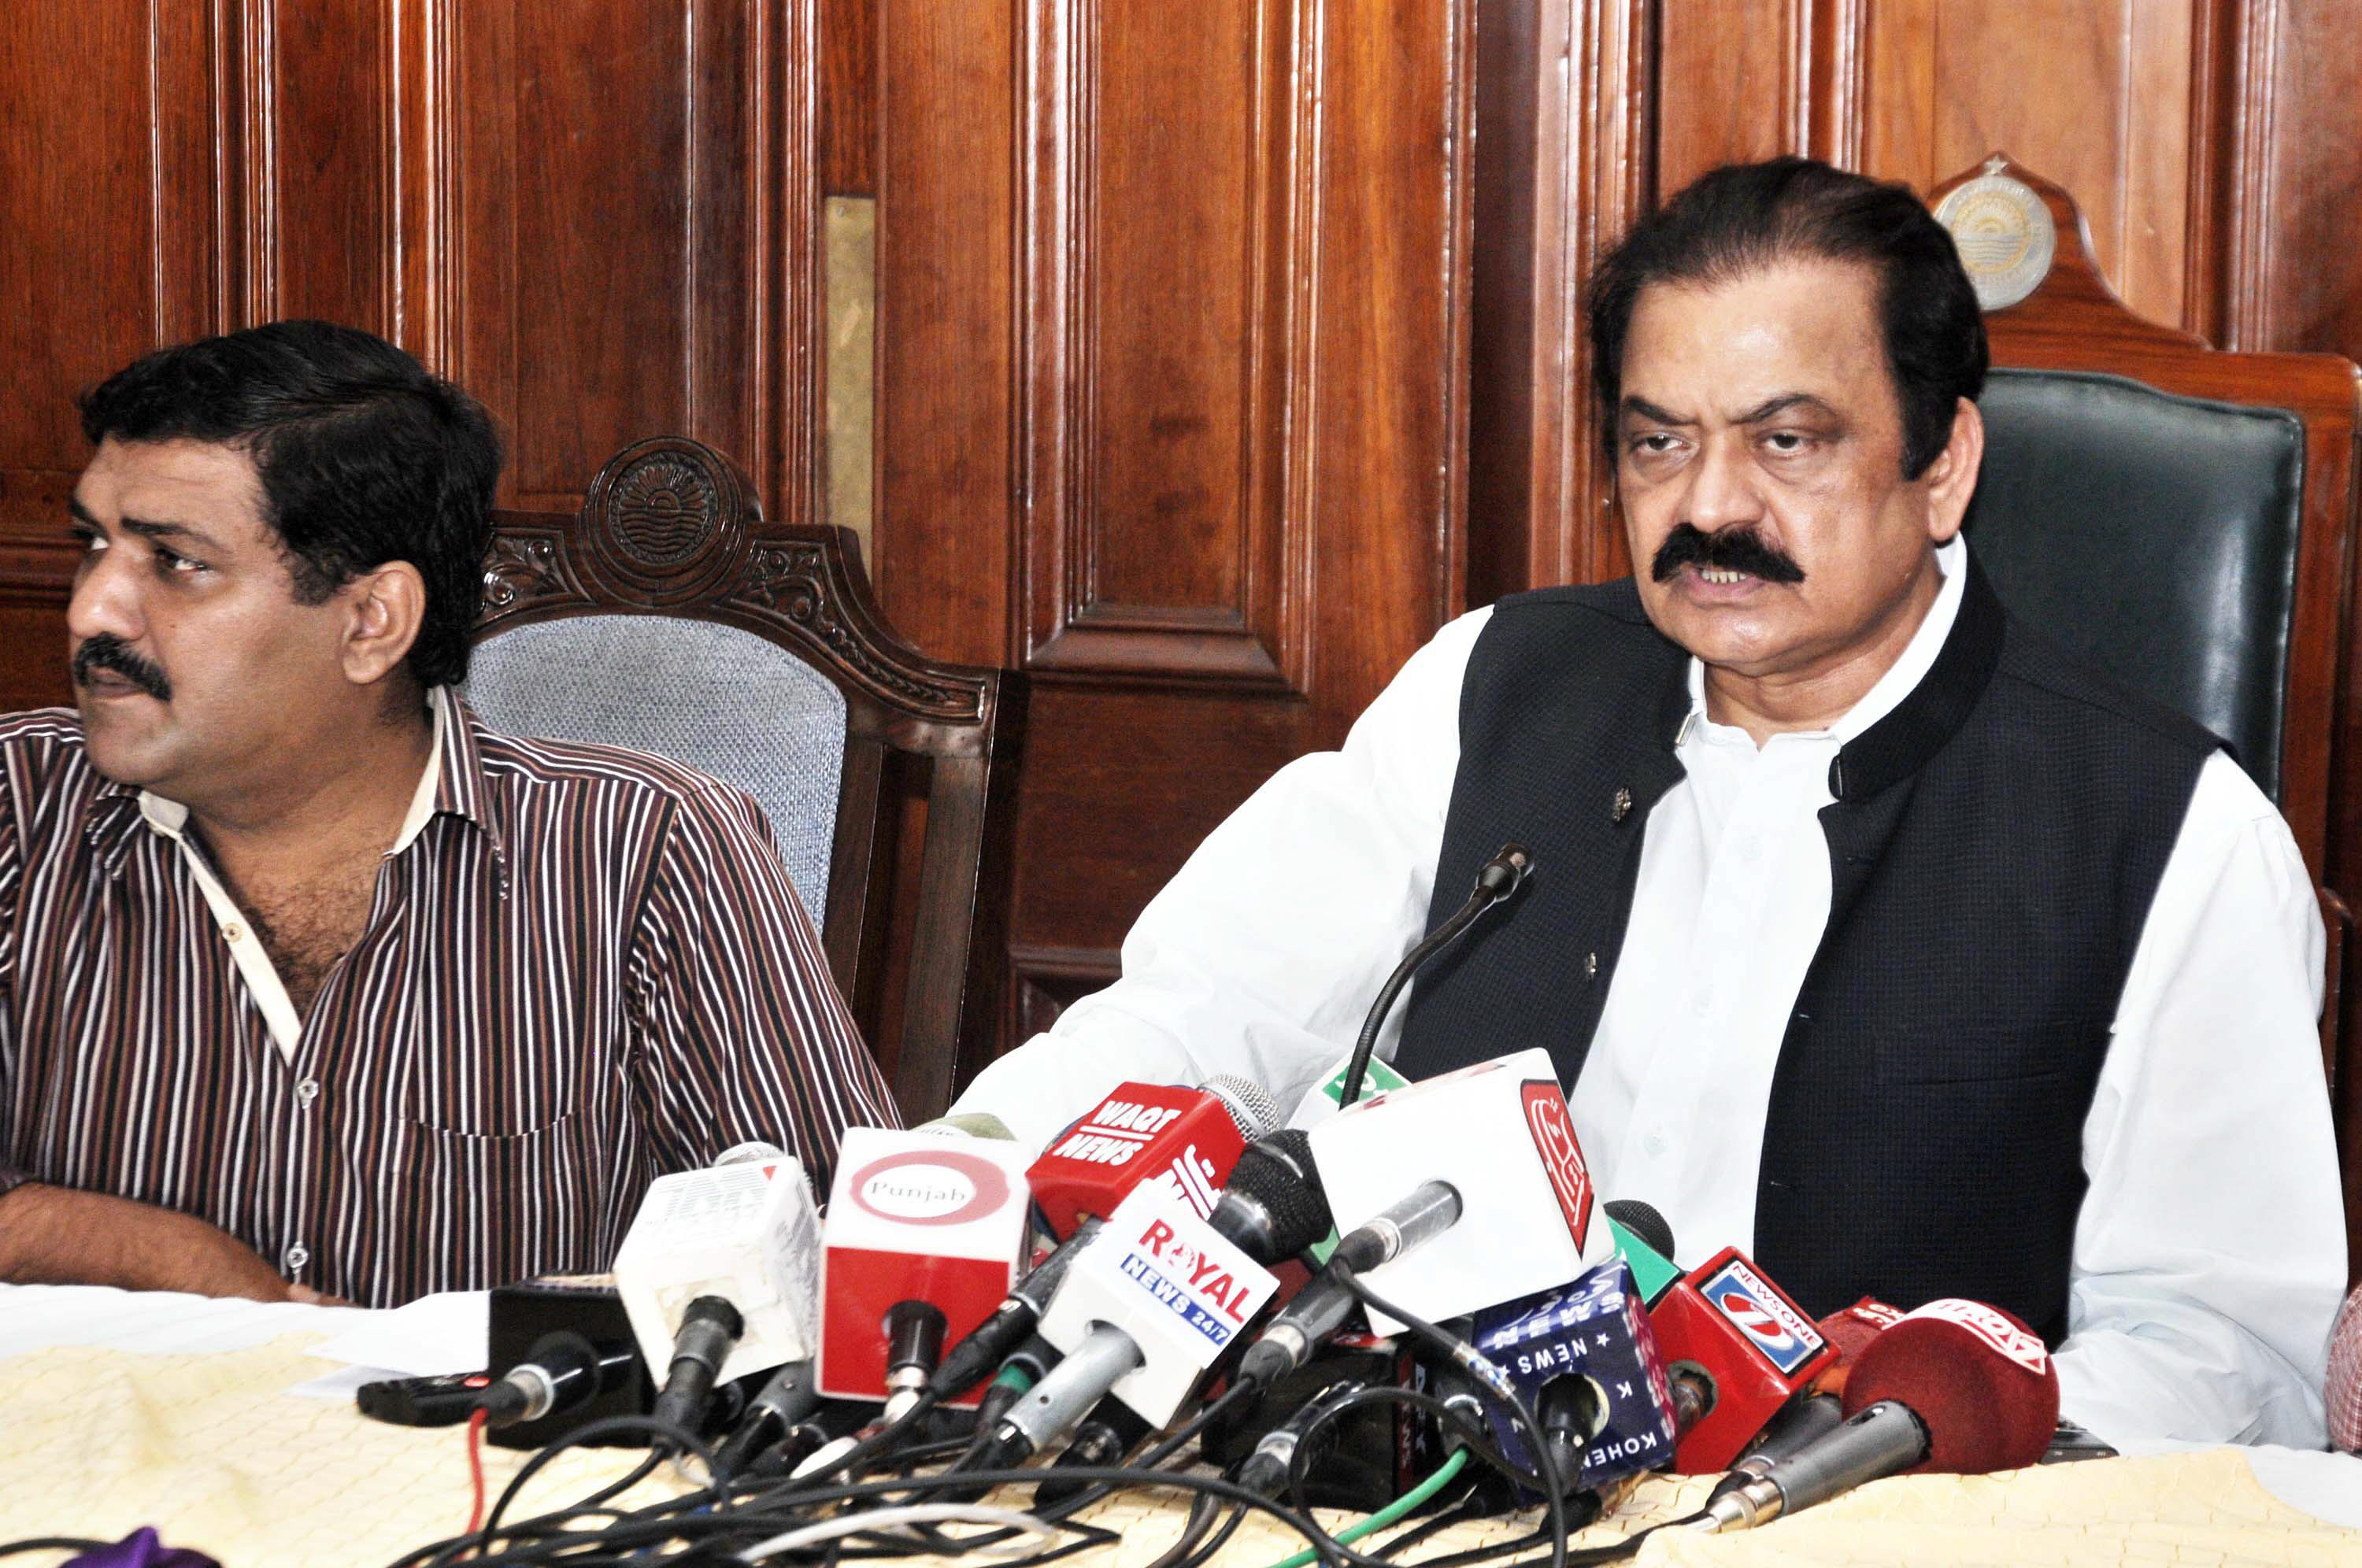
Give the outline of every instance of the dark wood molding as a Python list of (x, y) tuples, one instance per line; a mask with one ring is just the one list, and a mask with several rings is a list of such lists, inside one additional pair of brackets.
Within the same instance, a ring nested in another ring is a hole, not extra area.
[[(1039, 671), (1301, 691), (1308, 681), (1314, 466), (1309, 441), (1319, 421), (1315, 284), (1321, 266), (1321, 0), (1261, 7), (1246, 103), (1220, 106), (1247, 113), (1246, 243), (1240, 255), (1207, 254), (1209, 267), (1236, 270), (1246, 381), (1236, 402), (1184, 415), (1156, 415), (1144, 428), (1113, 427), (1103, 405), (1119, 393), (1144, 405), (1154, 388), (1119, 378), (1106, 367), (1109, 297), (1132, 281), (1111, 275), (1101, 177), (1109, 160), (1171, 157), (1171, 149), (1107, 144), (1102, 128), (1102, 7), (1093, 0), (1028, 0), (1019, 39), (1024, 71), (1020, 143), (1031, 156), (1017, 238), (1025, 296), (1020, 316), (1020, 496), (1026, 668)], [(1160, 455), (1207, 422), (1225, 422), (1243, 459), (1240, 473), (1162, 492), (1143, 510), (1131, 492), (1109, 493), (1103, 469), (1119, 445)], [(1159, 533), (1173, 525), (1194, 528), (1235, 508), (1235, 523), (1205, 539), (1231, 589), (1222, 598), (1145, 603), (1109, 580), (1116, 557), (1134, 561), (1164, 547)]]

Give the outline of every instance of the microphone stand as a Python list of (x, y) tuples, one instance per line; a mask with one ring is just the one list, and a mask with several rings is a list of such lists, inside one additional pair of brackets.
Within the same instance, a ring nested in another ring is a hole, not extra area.
[(1364, 1021), (1341, 1085), (1340, 1109), (1351, 1108), (1358, 1099), (1378, 1034), (1398, 995), (1417, 970), (1469, 930), (1489, 909), (1511, 897), (1532, 869), (1531, 856), (1520, 845), (1507, 844), (1479, 868), (1473, 890), (1461, 908), (1407, 953), (1382, 987)]

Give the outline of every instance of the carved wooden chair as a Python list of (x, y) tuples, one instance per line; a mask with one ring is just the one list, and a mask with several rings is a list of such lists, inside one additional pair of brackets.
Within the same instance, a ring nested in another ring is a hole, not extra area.
[(601, 469), (578, 515), (500, 513), (466, 695), (489, 723), (506, 732), (633, 745), (688, 763), (752, 793), (773, 823), (792, 879), (821, 928), (830, 967), (910, 1120), (933, 1117), (991, 1050), (1005, 935), (1013, 762), (1021, 740), (1025, 688), (1018, 674), (934, 662), (900, 640), (883, 623), (848, 530), (767, 525), (749, 482), (716, 451), (687, 437), (661, 437), (626, 447)]
[(2215, 351), (2196, 337), (2139, 318), (2112, 293), (2094, 260), (2081, 214), (2065, 191), (1998, 154), (1936, 189), (1929, 201), (1953, 235), (1984, 305), (1994, 368), (1981, 405), (1987, 429), (1986, 466), (1965, 528), (1972, 547), (2014, 612), (2139, 690), (2195, 718), (2229, 742), (2253, 778), (2281, 806), (2319, 890), (2331, 946), (2322, 1039), (2343, 1164), (2351, 1260), (2362, 1271), (2362, 1021), (2340, 981), (2352, 918), (2336, 888), (2351, 888), (2359, 827), (2350, 758), (2337, 744), (2337, 696), (2356, 502), (2357, 367), (2338, 356)]

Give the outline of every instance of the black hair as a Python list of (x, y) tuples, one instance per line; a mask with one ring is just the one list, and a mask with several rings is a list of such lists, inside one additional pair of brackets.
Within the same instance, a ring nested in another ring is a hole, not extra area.
[(317, 604), (360, 573), (398, 559), (414, 565), (425, 582), (425, 612), (405, 665), (423, 688), (457, 681), (465, 675), (491, 534), (491, 503), (502, 460), (499, 440), (484, 407), (462, 390), (432, 375), (413, 356), (368, 332), (319, 321), (290, 319), (156, 351), (118, 371), (79, 400), (83, 433), (91, 442), (186, 439), (238, 446), (250, 453), (259, 476), (265, 521), (278, 536), (300, 603)]
[(1901, 407), (1904, 478), (1916, 479), (1945, 447), (1959, 398), (1975, 399), (1981, 391), (1990, 359), (1982, 315), (1950, 235), (1907, 187), (1835, 169), (1818, 160), (1785, 157), (1758, 163), (1725, 166), (1701, 177), (1634, 226), (1595, 271), (1586, 296), (1594, 383), (1603, 439), (1614, 455), (1626, 336), (1639, 295), (1650, 283), (1720, 284), (1782, 261), (1807, 258), (1861, 263), (1874, 271), (1889, 374)]

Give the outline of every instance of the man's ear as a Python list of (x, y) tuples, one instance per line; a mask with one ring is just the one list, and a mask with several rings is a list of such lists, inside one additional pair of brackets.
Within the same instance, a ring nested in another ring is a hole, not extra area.
[(402, 667), (422, 627), (426, 597), (422, 576), (411, 563), (392, 560), (357, 576), (341, 591), (348, 608), (342, 650), (344, 673), (356, 685), (374, 685)]
[(1972, 400), (1959, 398), (1950, 433), (1945, 446), (1921, 477), (1927, 487), (1929, 536), (1937, 545), (1948, 544), (1958, 533), (1974, 492), (1981, 468), (1984, 436), (1980, 410)]

